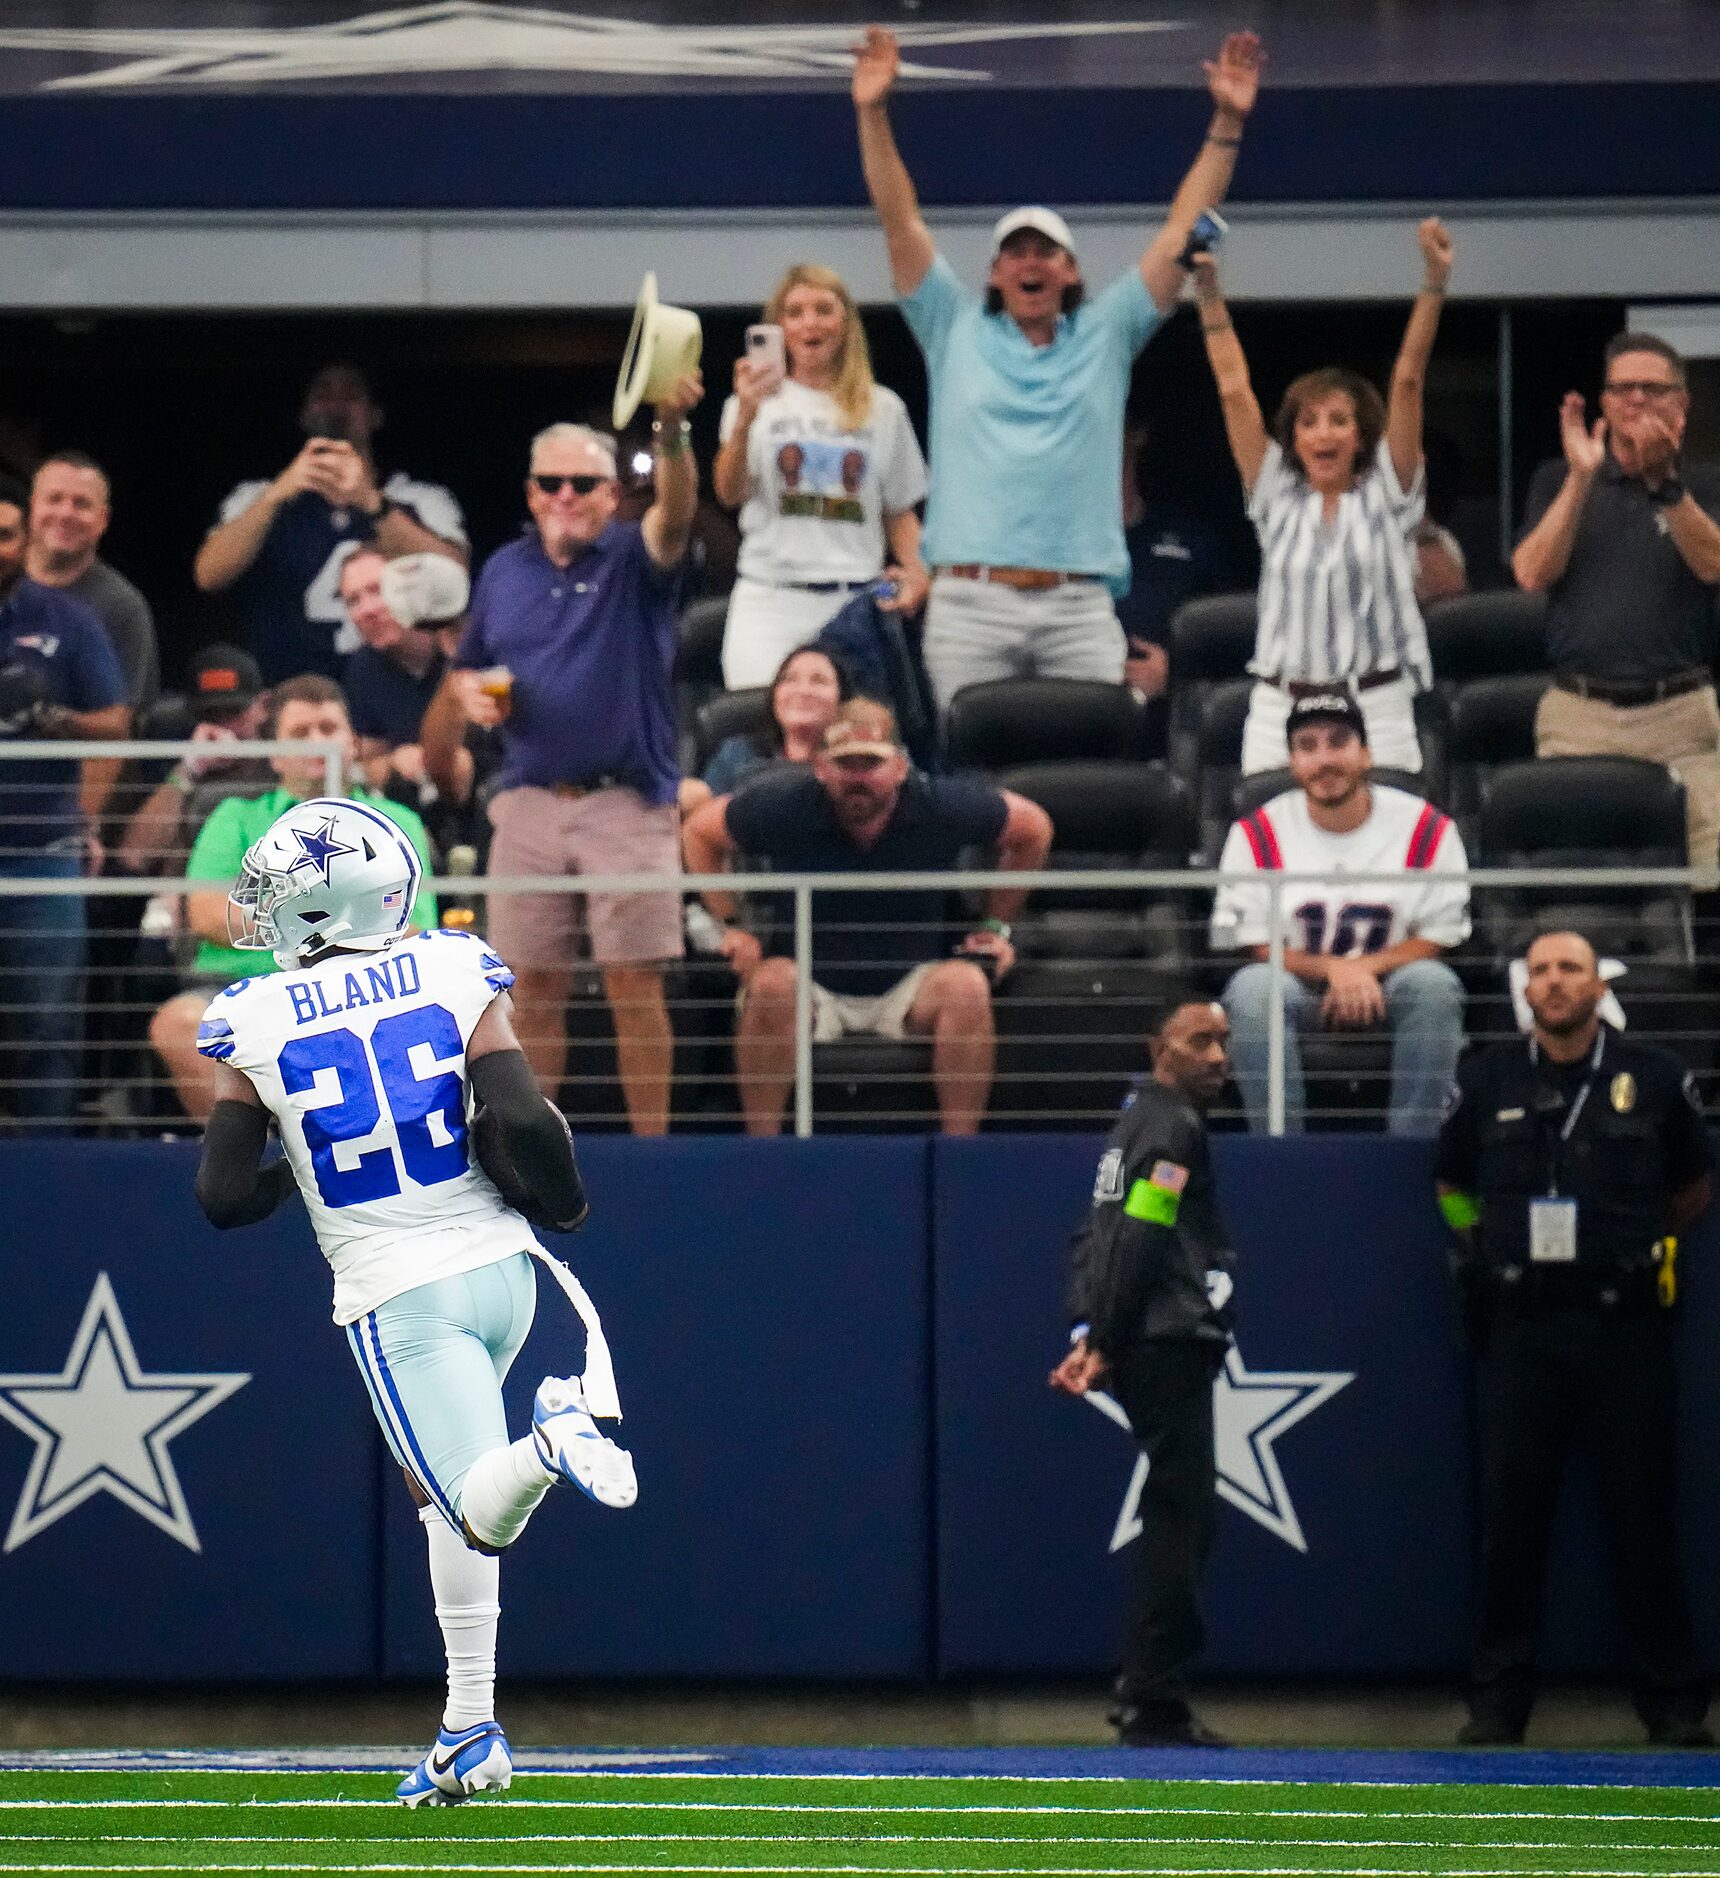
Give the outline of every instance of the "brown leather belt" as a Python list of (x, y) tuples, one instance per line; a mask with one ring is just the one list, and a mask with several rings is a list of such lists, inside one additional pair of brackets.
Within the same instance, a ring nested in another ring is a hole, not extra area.
[(1296, 699), (1318, 695), (1328, 695), (1335, 691), (1353, 690), (1359, 692), (1375, 689), (1397, 681), (1402, 675), (1401, 668), (1392, 667), (1351, 679), (1326, 682), (1290, 681), (1275, 677), (1267, 681)]
[(606, 777), (587, 784), (576, 784), (565, 782), (558, 782), (547, 785), (549, 792), (563, 799), (576, 800), (613, 787), (622, 786), (617, 778)]
[(934, 572), (939, 575), (1000, 585), (1019, 591), (1039, 591), (1052, 589), (1067, 584), (1096, 581), (1104, 578), (1098, 575), (1019, 567), (999, 567), (976, 564), (954, 564), (937, 567)]
[(1592, 680), (1575, 673), (1560, 671), (1555, 674), (1554, 683), (1558, 688), (1579, 696), (1623, 707), (1639, 706), (1690, 693), (1713, 683), (1713, 675), (1707, 668), (1691, 668), (1664, 678), (1611, 683)]

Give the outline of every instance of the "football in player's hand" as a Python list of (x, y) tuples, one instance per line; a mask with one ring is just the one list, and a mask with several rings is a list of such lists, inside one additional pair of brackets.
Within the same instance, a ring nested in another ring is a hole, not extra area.
[[(486, 1106), (479, 1106), (471, 1125), (473, 1151), (479, 1166), (495, 1185), (505, 1203), (523, 1215), (531, 1224), (553, 1231), (563, 1230), (560, 1225), (543, 1214), (506, 1149), (499, 1121), (494, 1111)], [(572, 1147), (571, 1129), (564, 1114), (551, 1105)]]

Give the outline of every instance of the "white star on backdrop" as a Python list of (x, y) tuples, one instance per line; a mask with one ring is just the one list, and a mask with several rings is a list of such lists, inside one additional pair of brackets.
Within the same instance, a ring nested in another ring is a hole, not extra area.
[(247, 1383), (249, 1374), (143, 1373), (108, 1276), (102, 1272), (94, 1284), (64, 1367), (58, 1374), (0, 1374), (0, 1415), (36, 1441), (35, 1451), (2, 1548), (7, 1554), (17, 1549), (97, 1493), (106, 1491), (193, 1552), (202, 1550), (167, 1444)]
[[(484, 0), (439, 0), (432, 4), (368, 13), (334, 24), (285, 28), (0, 28), (0, 48), (35, 52), (81, 52), (130, 58), (130, 64), (48, 81), (46, 89), (252, 84), (484, 71), (535, 71), (652, 78), (846, 78), (858, 26), (668, 26)], [(904, 48), (1174, 31), (1186, 25), (1180, 20), (1124, 20), (1107, 22), (987, 26), (900, 25), (896, 30)], [(903, 77), (983, 82), (990, 74), (970, 68), (926, 65), (903, 60)]]
[[(1248, 1372), (1239, 1350), (1233, 1344), (1214, 1383), (1215, 1443), (1219, 1496), (1295, 1549), (1305, 1553), (1309, 1548), (1276, 1456), (1275, 1440), (1354, 1380), (1351, 1372)], [(1137, 1459), (1109, 1547), (1114, 1553), (1138, 1537), (1142, 1529), (1139, 1504), (1149, 1465), (1143, 1453)], [(1102, 1391), (1090, 1391), (1085, 1399), (1127, 1432), (1128, 1418), (1118, 1401)]]

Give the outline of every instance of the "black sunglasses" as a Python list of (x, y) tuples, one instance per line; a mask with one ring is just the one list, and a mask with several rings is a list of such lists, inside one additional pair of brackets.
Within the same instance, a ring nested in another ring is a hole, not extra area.
[(612, 479), (605, 476), (588, 474), (566, 475), (532, 473), (529, 479), (536, 488), (547, 495), (556, 495), (565, 486), (571, 487), (574, 494), (581, 497), (588, 496)]

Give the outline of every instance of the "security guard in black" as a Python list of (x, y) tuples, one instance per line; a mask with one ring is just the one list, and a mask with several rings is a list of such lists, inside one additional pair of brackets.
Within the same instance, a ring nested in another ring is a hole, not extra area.
[(1213, 1538), (1216, 1508), (1213, 1383), (1228, 1346), (1233, 1258), (1218, 1203), (1201, 1109), (1218, 1095), (1228, 1072), (1228, 1024), (1221, 1006), (1189, 1000), (1168, 1010), (1149, 1039), (1154, 1067), (1129, 1099), (1100, 1159), (1091, 1211), (1072, 1242), (1070, 1300), (1074, 1346), (1051, 1376), (1052, 1386), (1079, 1395), (1102, 1381), (1122, 1406), (1150, 1463), (1139, 1505), (1141, 1524), (1114, 1722), (1126, 1744), (1197, 1743), (1214, 1741), (1188, 1709), (1186, 1670), (1204, 1641), (1199, 1583)]
[(1614, 1032), (1597, 1015), (1605, 990), (1589, 943), (1576, 933), (1542, 934), (1528, 950), (1531, 1035), (1487, 1049), (1465, 1062), (1435, 1151), (1442, 1210), (1459, 1239), (1458, 1273), (1478, 1345), (1482, 1475), (1482, 1555), (1467, 1742), (1520, 1741), (1531, 1709), (1547, 1555), (1565, 1457), (1575, 1444), (1589, 1453), (1615, 1565), (1636, 1705), (1653, 1741), (1669, 1745), (1702, 1745), (1708, 1696), (1681, 1576), (1675, 1524), (1675, 1384), (1670, 1312), (1677, 1288), (1677, 1234), (1708, 1204), (1709, 1142), (1691, 1079), (1672, 1055)]

